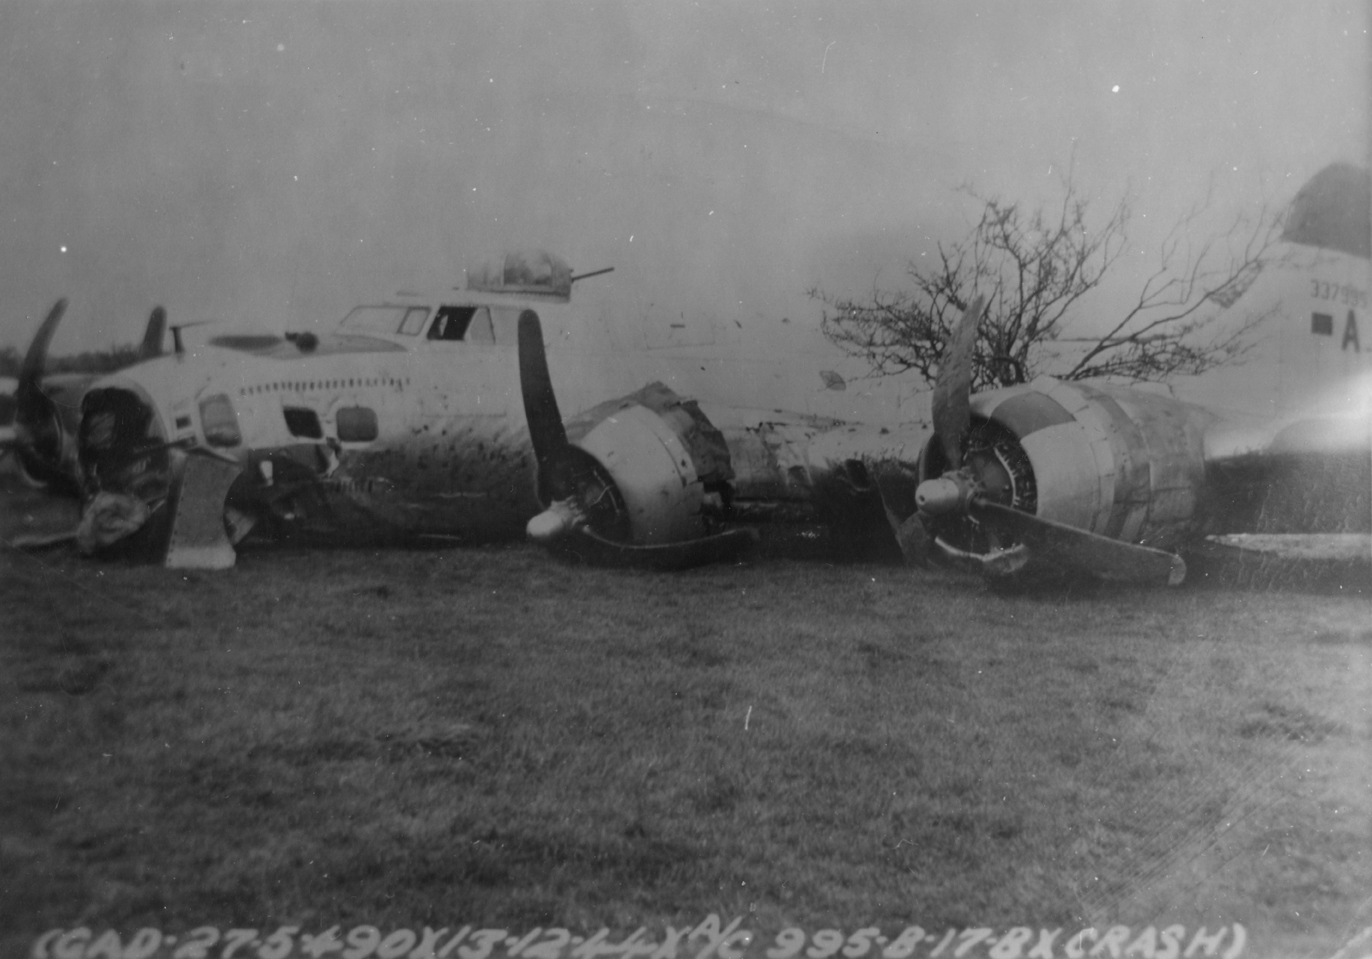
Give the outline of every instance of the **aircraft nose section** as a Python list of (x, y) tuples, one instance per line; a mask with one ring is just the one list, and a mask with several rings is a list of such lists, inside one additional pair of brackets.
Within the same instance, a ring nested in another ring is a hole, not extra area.
[(930, 516), (941, 516), (953, 514), (961, 511), (965, 504), (963, 490), (956, 482), (946, 477), (940, 477), (922, 482), (917, 488), (915, 496), (917, 509), (923, 514)]
[(571, 531), (575, 526), (576, 518), (567, 501), (555, 501), (548, 509), (532, 518), (526, 526), (526, 533), (530, 539), (544, 545), (550, 544)]

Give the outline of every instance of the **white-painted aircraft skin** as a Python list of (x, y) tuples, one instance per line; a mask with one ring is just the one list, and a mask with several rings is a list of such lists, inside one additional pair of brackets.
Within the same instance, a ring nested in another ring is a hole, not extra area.
[[(560, 334), (577, 327), (569, 270), (553, 256), (516, 257), (467, 288), (381, 298), (350, 313), (331, 334), (278, 337), (220, 336), (88, 383), (83, 395), (74, 475), (86, 504), (80, 539), (87, 548), (140, 547), (176, 565), (228, 566), (249, 530), (337, 539), (440, 536), (476, 540), (529, 534), (557, 549), (605, 561), (681, 565), (726, 555), (747, 541), (736, 530), (769, 521), (827, 528), (836, 539), (893, 538), (913, 558), (947, 558), (995, 577), (1018, 576), (1034, 565), (1111, 579), (1176, 583), (1186, 574), (1181, 554), (1211, 536), (1256, 532), (1365, 532), (1366, 495), (1341, 504), (1347, 516), (1280, 522), (1271, 506), (1294, 458), (1311, 456), (1367, 472), (1365, 313), (1368, 284), (1366, 221), (1338, 219), (1351, 184), (1367, 211), (1367, 171), (1332, 168), (1311, 180), (1294, 205), (1283, 257), (1228, 306), (1235, 318), (1272, 313), (1261, 330), (1266, 353), (1223, 377), (1173, 384), (1173, 398), (1149, 389), (1050, 380), (973, 396), (945, 385), (933, 419), (894, 427), (693, 402), (658, 384), (606, 402)], [(586, 410), (563, 422), (561, 409)], [(1185, 399), (1212, 392), (1203, 406)]]
[[(88, 408), (98, 410), (102, 396), (123, 392), (143, 398), (159, 417), (149, 427), (160, 443), (214, 451), (256, 474), (262, 495), (244, 503), (271, 513), (270, 504), (303, 527), (322, 533), (329, 510), (355, 503), (362, 513), (347, 516), (339, 533), (365, 533), (358, 525), (370, 518), (400, 534), (465, 535), (478, 540), (513, 530), (535, 509), (528, 444), (520, 421), (517, 362), (512, 344), (514, 323), (525, 301), (468, 293), (435, 300), (417, 296), (394, 297), (349, 315), (333, 334), (271, 341), (218, 337), (201, 347), (117, 374), (94, 385)], [(448, 340), (427, 338), (430, 329), (467, 310), (485, 326), (478, 338)], [(86, 476), (104, 482), (93, 444), (85, 444)]]
[[(337, 541), (438, 537), (475, 541), (523, 536), (527, 521), (539, 511), (537, 468), (521, 401), (517, 328), (521, 314), (536, 314), (559, 328), (573, 323), (568, 271), (562, 271), (560, 288), (494, 283), (494, 287), (397, 294), (354, 309), (328, 335), (222, 335), (84, 384), (79, 423), (62, 431), (55, 417), (30, 413), (28, 420), (76, 439), (76, 475), (87, 505), (81, 541), (91, 548), (123, 543), (162, 554), (176, 565), (226, 566), (234, 561), (233, 543), (255, 526), (277, 533)], [(699, 486), (704, 518), (690, 524), (779, 518), (804, 524), (818, 524), (827, 508), (814, 488), (827, 464), (809, 464), (806, 443), (837, 425), (823, 418), (722, 408), (713, 411), (728, 439), (708, 419), (677, 414), (687, 428), (727, 446), (725, 473)], [(696, 408), (660, 386), (654, 395), (662, 410)], [(642, 527), (640, 539), (657, 544), (667, 535), (655, 520)], [(566, 392), (593, 396), (594, 383), (578, 385), (573, 376)], [(905, 454), (916, 458), (922, 431)], [(850, 500), (855, 492), (844, 486), (836, 494)], [(229, 538), (218, 528), (227, 518)]]
[(1288, 212), (1285, 230), (1263, 269), (1227, 308), (1227, 318), (1215, 327), (1220, 335), (1251, 318), (1266, 316), (1252, 331), (1253, 348), (1240, 363), (1220, 368), (1200, 377), (1184, 377), (1169, 384), (1171, 395), (1212, 408), (1234, 421), (1271, 422), (1306, 416), (1344, 416), (1366, 413), (1372, 396), (1372, 300), (1372, 263), (1367, 250), (1368, 206), (1368, 169), (1335, 163), (1321, 171), (1300, 189)]

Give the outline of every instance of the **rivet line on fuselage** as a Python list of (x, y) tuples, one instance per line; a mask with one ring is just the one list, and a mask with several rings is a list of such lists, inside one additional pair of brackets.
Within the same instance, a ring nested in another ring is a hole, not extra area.
[(271, 392), (307, 392), (336, 389), (364, 388), (378, 386), (385, 386), (403, 388), (410, 385), (410, 379), (377, 379), (362, 380), (349, 379), (345, 386), (343, 381), (304, 382), (294, 383), (290, 382), (265, 384), (251, 387), (240, 387), (237, 393), (241, 396)]

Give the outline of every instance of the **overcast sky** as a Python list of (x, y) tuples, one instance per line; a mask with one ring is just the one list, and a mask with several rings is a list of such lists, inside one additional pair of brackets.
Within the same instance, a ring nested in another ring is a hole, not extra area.
[(1127, 193), (1134, 198), (1136, 262), (1151, 264), (1162, 230), (1214, 185), (1218, 214), (1288, 198), (1309, 175), (1333, 160), (1367, 163), (1369, 79), (1366, 4), (1248, 1), (1230, 4), (600, 3), (3, 3), (0, 7), (0, 282), (0, 343), (22, 344), (56, 296), (73, 299), (56, 353), (135, 340), (151, 305), (164, 302), (174, 321), (213, 319), (281, 330), (335, 321), (351, 304), (406, 286), (460, 282), (462, 268), (512, 245), (549, 247), (581, 271), (615, 265), (616, 273), (577, 286), (589, 316), (586, 334), (634, 345), (681, 318), (703, 342), (728, 327), (732, 350), (776, 350), (813, 341), (819, 313), (808, 288), (847, 293), (899, 283), (903, 263), (965, 233), (971, 212), (958, 185), (1034, 202), (1052, 201), (1063, 166), (1074, 159), (1078, 185), (1104, 208)]

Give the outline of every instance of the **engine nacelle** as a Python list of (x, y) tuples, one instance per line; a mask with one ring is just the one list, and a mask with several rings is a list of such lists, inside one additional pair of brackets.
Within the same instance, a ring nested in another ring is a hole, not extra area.
[(626, 407), (603, 419), (575, 444), (601, 464), (623, 499), (632, 544), (645, 546), (679, 542), (705, 534), (701, 510), (705, 492), (687, 444), (667, 420), (647, 407), (637, 404)]
[[(1042, 378), (1025, 387), (1014, 387), (975, 395), (971, 402), (973, 422), (964, 459), (990, 497), (1039, 517), (1126, 542), (1170, 550), (1194, 532), (1204, 480), (1203, 432), (1216, 417), (1204, 410), (1161, 395), (1102, 384), (1069, 383)], [(939, 442), (930, 441), (921, 458), (921, 479), (941, 477), (946, 466)]]
[(656, 547), (696, 540), (711, 533), (703, 512), (710, 506), (720, 507), (733, 474), (728, 446), (722, 434), (693, 402), (685, 400), (658, 382), (629, 395), (602, 403), (566, 424), (567, 444), (554, 456), (540, 476), (540, 497), (550, 509), (530, 527), (531, 537), (554, 541), (563, 530), (583, 525), (603, 540), (631, 547)]

